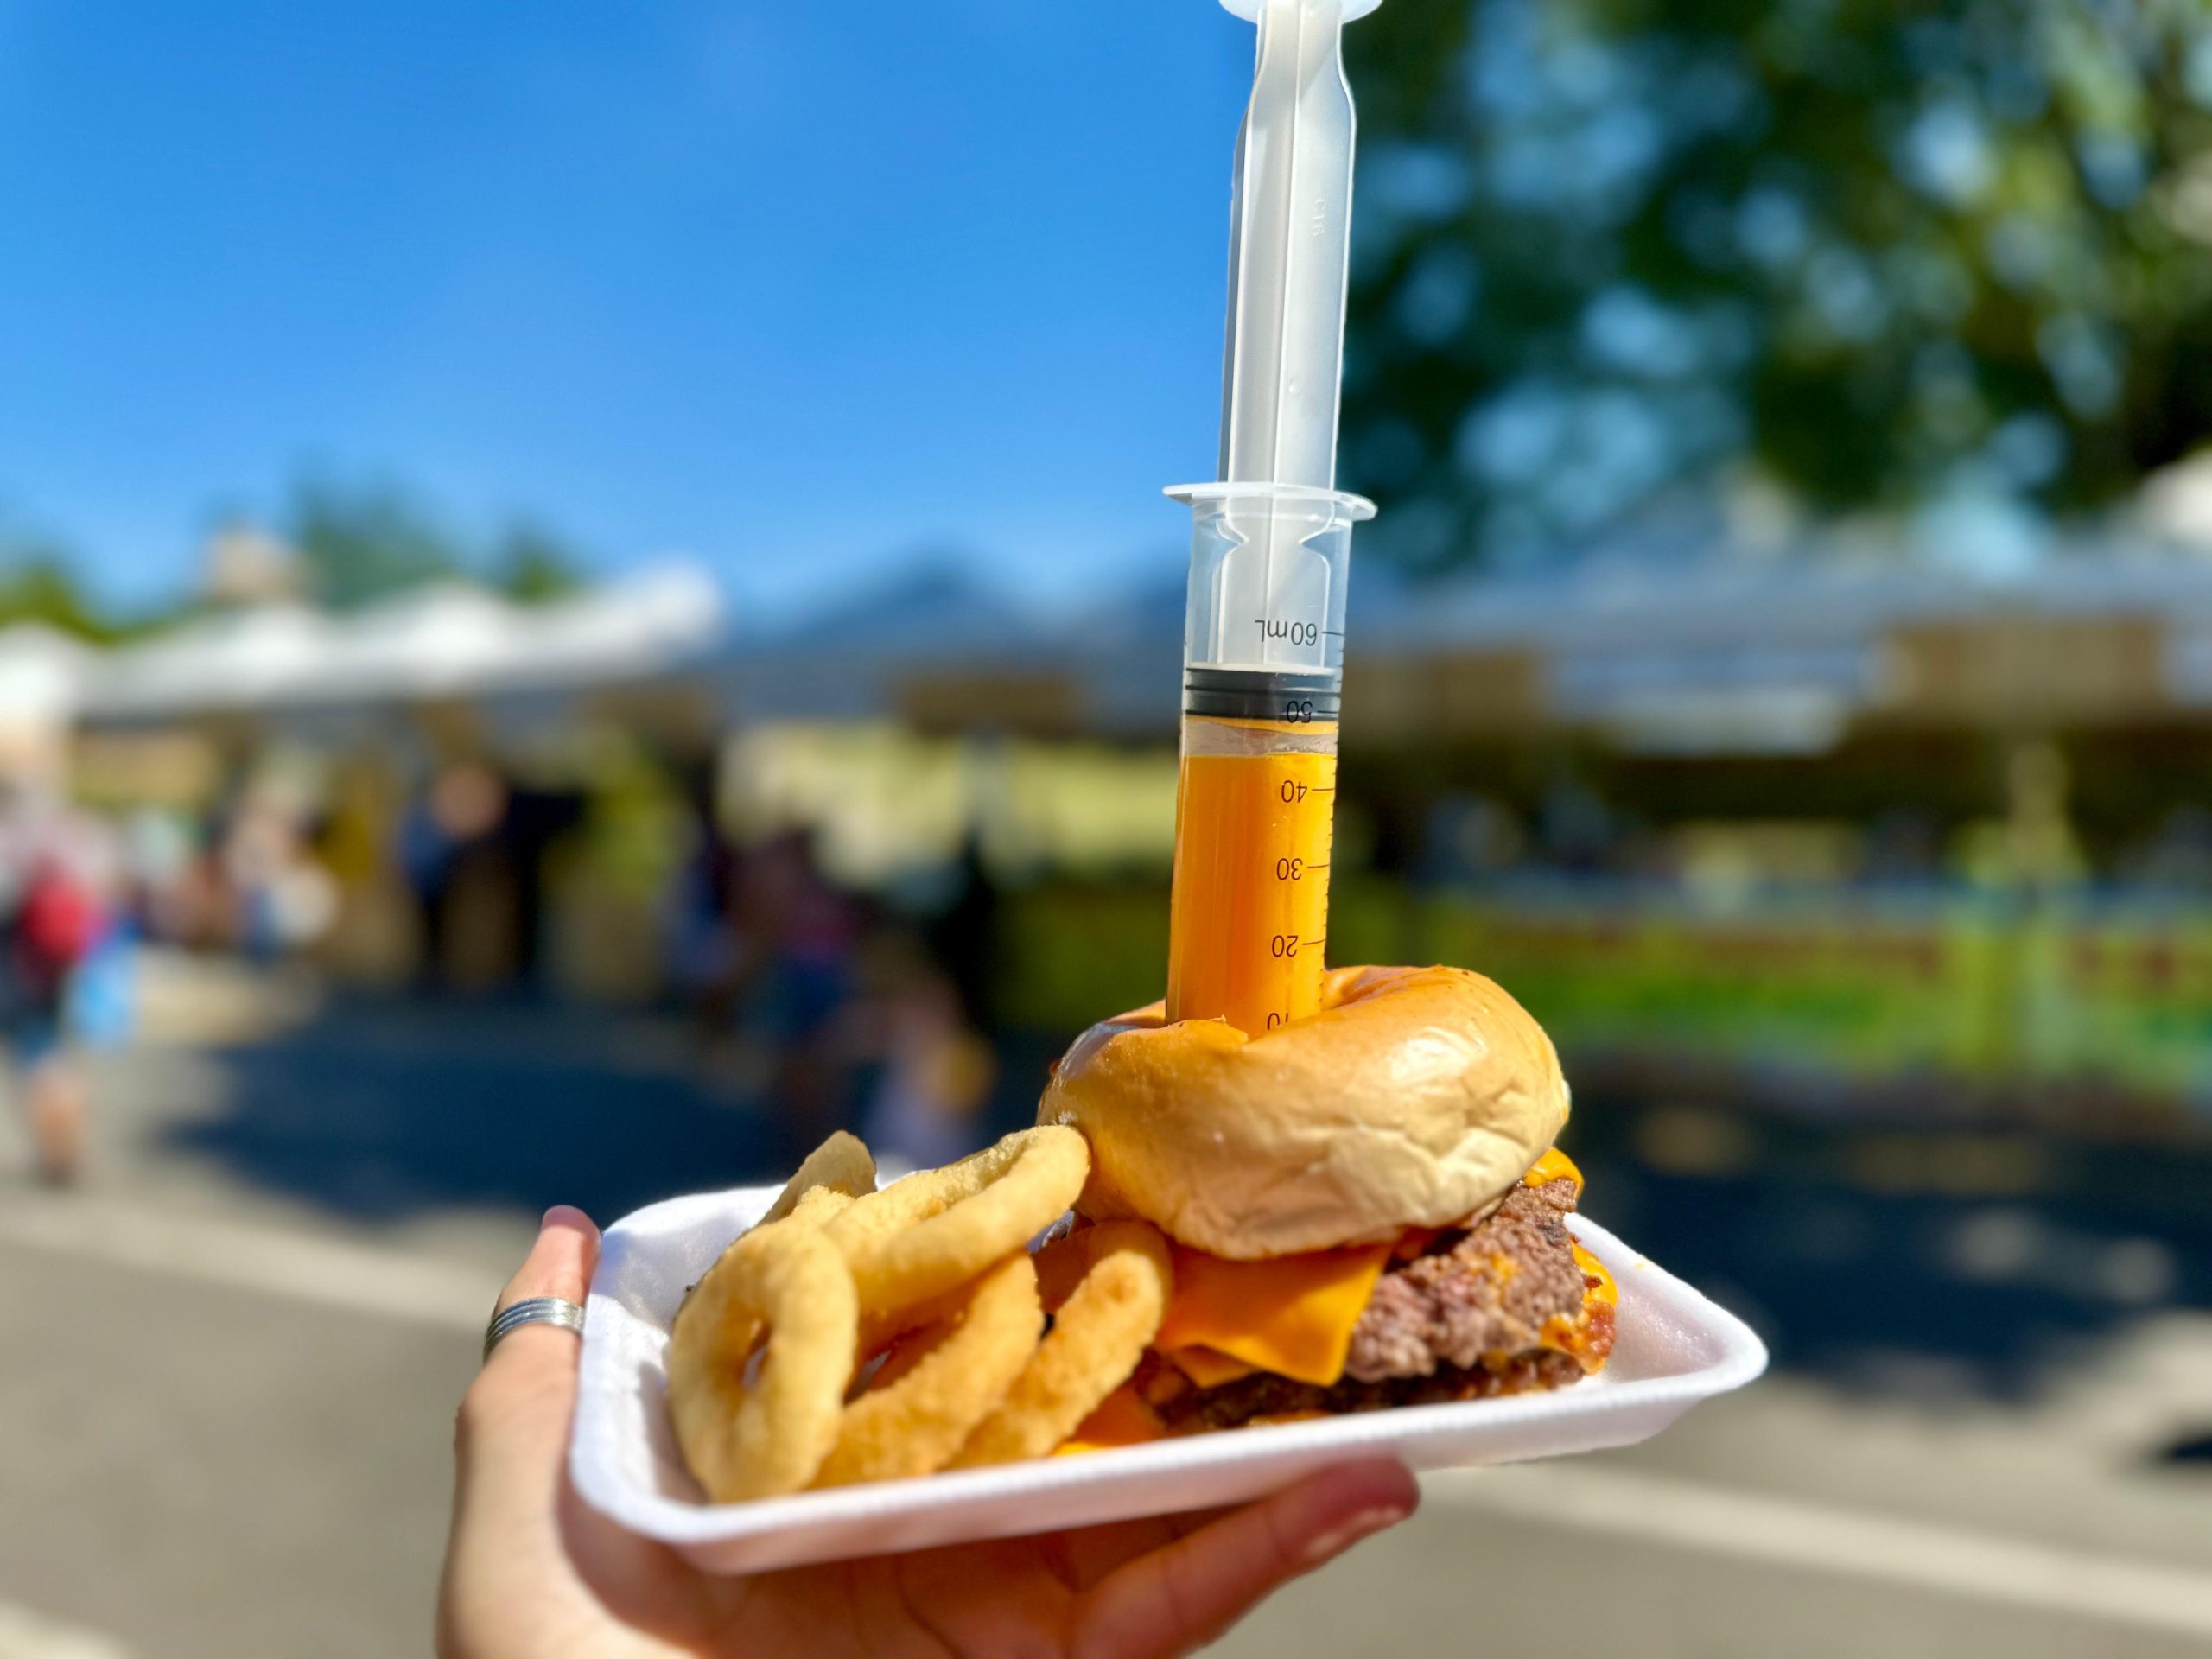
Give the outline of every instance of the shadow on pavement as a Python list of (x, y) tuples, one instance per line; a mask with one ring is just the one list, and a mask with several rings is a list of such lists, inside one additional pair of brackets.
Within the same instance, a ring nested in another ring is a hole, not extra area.
[[(2212, 1154), (2051, 1141), (2038, 1147), (2038, 1166), (2063, 1178), (2005, 1196), (1875, 1191), (1852, 1180), (1849, 1128), (1761, 1124), (1765, 1153), (1724, 1177), (1661, 1173), (1639, 1154), (1638, 1128), (1650, 1115), (1635, 1103), (1596, 1100), (1580, 1106), (1565, 1142), (1587, 1171), (1589, 1212), (1751, 1321), (1771, 1344), (1777, 1365), (1876, 1390), (2020, 1398), (2129, 1323), (2164, 1308), (2212, 1308)], [(715, 1084), (676, 1029), (531, 1002), (442, 1007), (403, 1003), (343, 1005), (278, 1039), (218, 1052), (226, 1097), (214, 1116), (168, 1125), (161, 1142), (254, 1184), (353, 1219), (385, 1223), (442, 1208), (506, 1208), (532, 1215), (554, 1202), (576, 1203), (603, 1221), (674, 1194), (779, 1179), (822, 1130), (788, 1122), (773, 1104)], [(1000, 1083), (976, 1141), (1028, 1122), (1054, 1044), (1039, 1038), (1003, 1043)], [(2176, 1460), (2201, 1460), (2202, 1449), (2178, 1447)]]
[(2183, 1437), (2160, 1450), (2157, 1461), (2168, 1464), (2212, 1465), (2212, 1430), (2205, 1433)]
[[(217, 1050), (208, 1056), (223, 1072), (222, 1101), (213, 1116), (167, 1125), (156, 1135), (162, 1148), (217, 1163), (235, 1178), (357, 1221), (391, 1222), (442, 1208), (508, 1208), (534, 1216), (556, 1202), (578, 1205), (603, 1223), (670, 1195), (779, 1179), (832, 1123), (798, 1123), (768, 1101), (715, 1078), (696, 1047), (673, 1022), (622, 1019), (529, 1000), (435, 1006), (410, 1001), (340, 1002), (315, 1020), (262, 1042)], [(977, 1128), (979, 1141), (1031, 1120), (1046, 1057), (1018, 1046), (1002, 1066), (1000, 1089)]]
[(1770, 1155), (1725, 1178), (1662, 1173), (1636, 1156), (1637, 1107), (1596, 1102), (1579, 1110), (1567, 1141), (1590, 1179), (1586, 1208), (1654, 1258), (1746, 1318), (1770, 1344), (1776, 1365), (1875, 1391), (2026, 1400), (2058, 1371), (2092, 1357), (2123, 1328), (2163, 1310), (2212, 1308), (2212, 1160), (2203, 1149), (2136, 1147), (2043, 1138), (2038, 1163), (2051, 1175), (2036, 1189), (2000, 1195), (1874, 1191), (1850, 1177), (1853, 1131), (1832, 1127), (1763, 1125)]
[(268, 1041), (218, 1051), (211, 1057), (224, 1072), (224, 1102), (214, 1116), (168, 1125), (159, 1138), (172, 1151), (218, 1162), (235, 1177), (354, 1219), (384, 1223), (445, 1207), (511, 1208), (534, 1215), (553, 1203), (576, 1203), (602, 1222), (673, 1193), (771, 1179), (788, 1161), (773, 1120), (755, 1103), (713, 1086), (665, 1052), (644, 1052), (636, 1031), (564, 1010), (508, 1004), (440, 1008), (402, 1003), (344, 1006)]

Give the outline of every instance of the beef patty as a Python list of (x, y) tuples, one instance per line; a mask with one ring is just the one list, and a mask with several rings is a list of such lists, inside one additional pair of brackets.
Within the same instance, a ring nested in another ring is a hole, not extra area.
[(1464, 1231), (1444, 1234), (1411, 1261), (1394, 1265), (1381, 1277), (1353, 1332), (1345, 1375), (1363, 1383), (1431, 1376), (1441, 1366), (1474, 1368), (1487, 1355), (1511, 1355), (1539, 1344), (1544, 1326), (1552, 1318), (1576, 1316), (1582, 1307), (1586, 1286), (1562, 1218), (1577, 1203), (1576, 1182), (1558, 1179), (1538, 1187), (1516, 1186), (1494, 1211)]
[[(1466, 1228), (1442, 1232), (1411, 1257), (1393, 1262), (1380, 1278), (1353, 1332), (1344, 1377), (1327, 1388), (1260, 1371), (1211, 1389), (1198, 1389), (1165, 1360), (1150, 1359), (1138, 1378), (1140, 1388), (1171, 1427), (1218, 1429), (1262, 1416), (1317, 1411), (1333, 1414), (1557, 1388), (1600, 1365), (1611, 1348), (1613, 1309), (1605, 1303), (1584, 1304), (1590, 1281), (1577, 1262), (1563, 1218), (1578, 1203), (1577, 1182), (1563, 1179), (1513, 1189), (1493, 1211)], [(1557, 1319), (1581, 1325), (1575, 1353), (1546, 1344), (1547, 1327)]]

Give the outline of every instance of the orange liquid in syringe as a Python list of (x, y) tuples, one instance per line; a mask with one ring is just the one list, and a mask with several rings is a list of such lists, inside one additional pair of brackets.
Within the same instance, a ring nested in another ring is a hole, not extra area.
[(1253, 1036), (1318, 1012), (1324, 964), (1336, 765), (1332, 728), (1191, 718), (1187, 722), (1179, 788), (1166, 1009), (1170, 1020), (1220, 1017)]

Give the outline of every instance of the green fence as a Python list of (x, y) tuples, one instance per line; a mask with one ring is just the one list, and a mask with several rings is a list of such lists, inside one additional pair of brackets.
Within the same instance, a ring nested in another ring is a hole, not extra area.
[[(1551, 890), (1505, 896), (1433, 895), (1376, 881), (1343, 883), (1332, 902), (1331, 961), (1446, 962), (1479, 968), (1510, 988), (1569, 1051), (1824, 1075), (1848, 1084), (1913, 1077), (1996, 1084), (2027, 1080), (2212, 1105), (2212, 911), (2121, 906), (1967, 892), (1876, 899), (1827, 893), (1715, 912), (1652, 892)], [(1166, 896), (1158, 886), (1032, 889), (1009, 904), (1003, 1006), (1020, 1025), (1063, 1032), (1160, 995), (1166, 955)]]

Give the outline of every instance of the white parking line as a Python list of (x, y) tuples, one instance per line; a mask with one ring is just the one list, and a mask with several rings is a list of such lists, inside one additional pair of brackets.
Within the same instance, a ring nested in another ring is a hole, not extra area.
[(0, 1659), (130, 1659), (129, 1649), (111, 1638), (81, 1628), (64, 1624), (0, 1600)]
[(481, 1332), (502, 1280), (497, 1274), (433, 1260), (359, 1246), (295, 1231), (156, 1211), (105, 1199), (26, 1194), (0, 1205), (0, 1241), (73, 1257), (94, 1260), (315, 1304), (442, 1327)]
[(1496, 1514), (1767, 1564), (1916, 1587), (1951, 1596), (2170, 1632), (2212, 1637), (2212, 1574), (2070, 1549), (1982, 1532), (1574, 1463), (1552, 1463), (1542, 1468), (1499, 1468), (1434, 1478), (1427, 1501), (1458, 1510)]

